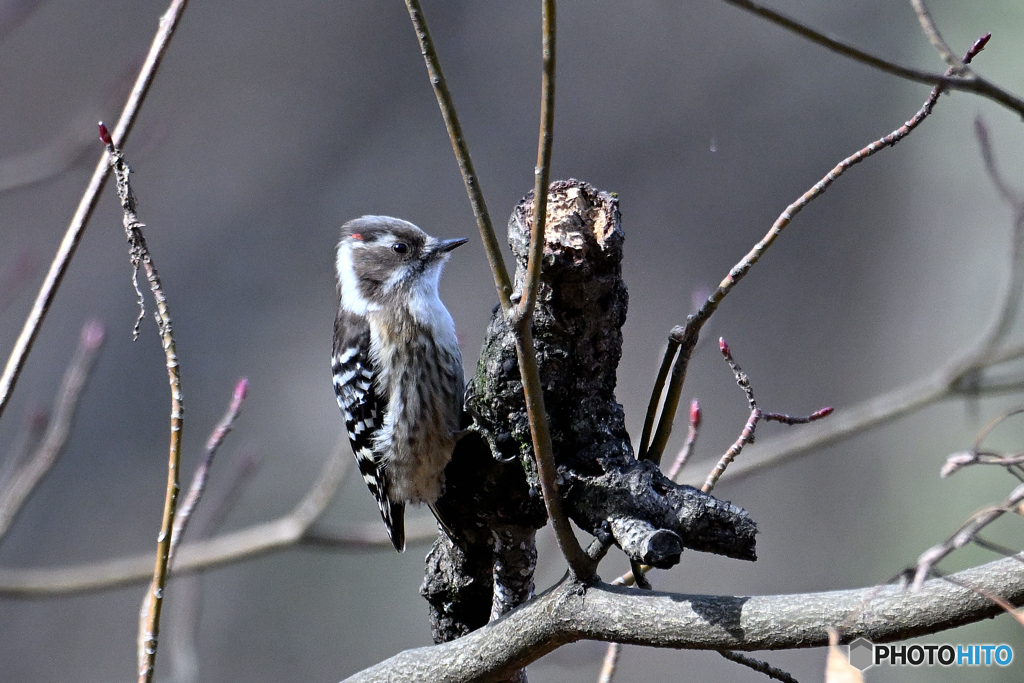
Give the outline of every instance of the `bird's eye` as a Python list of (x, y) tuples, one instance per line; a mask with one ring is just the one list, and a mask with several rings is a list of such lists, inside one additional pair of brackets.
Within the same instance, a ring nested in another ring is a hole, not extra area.
[(397, 242), (392, 245), (392, 250), (397, 254), (403, 255), (408, 252), (408, 245), (401, 242)]

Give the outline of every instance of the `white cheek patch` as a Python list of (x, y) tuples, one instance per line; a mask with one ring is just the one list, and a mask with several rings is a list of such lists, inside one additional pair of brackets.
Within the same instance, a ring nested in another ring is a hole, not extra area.
[(379, 310), (379, 305), (368, 302), (360, 292), (359, 283), (355, 273), (352, 255), (352, 246), (348, 243), (343, 241), (338, 248), (336, 267), (341, 294), (341, 306), (353, 314), (364, 315), (369, 311)]

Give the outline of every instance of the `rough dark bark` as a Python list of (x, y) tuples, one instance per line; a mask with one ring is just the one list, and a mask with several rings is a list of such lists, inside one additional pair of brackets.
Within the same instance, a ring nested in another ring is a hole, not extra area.
[[(689, 487), (673, 484), (654, 464), (635, 460), (621, 408), (614, 395), (628, 296), (621, 275), (623, 237), (617, 198), (571, 179), (550, 186), (542, 275), (533, 328), (561, 489), (568, 516), (588, 534), (606, 530), (630, 558), (665, 569), (676, 564), (684, 547), (753, 561), (756, 527), (745, 511)], [(443, 538), (431, 549), (422, 592), (430, 604), (432, 633), (437, 642), (448, 641), (476, 629), (532, 597), (535, 560), (534, 532), (547, 521), (534, 461), (513, 334), (497, 308), (489, 325), (467, 403), (487, 439), (475, 434), (460, 441), (447, 472), (446, 490), (438, 508), (457, 534), (459, 548)], [(531, 192), (515, 209), (509, 223), (509, 240), (515, 256), (517, 289), (524, 279), (534, 200)]]

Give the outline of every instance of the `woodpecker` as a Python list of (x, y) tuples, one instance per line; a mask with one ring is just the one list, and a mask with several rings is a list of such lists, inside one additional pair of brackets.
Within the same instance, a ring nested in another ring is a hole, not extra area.
[(438, 295), (439, 276), (451, 251), (468, 241), (464, 239), (438, 240), (411, 223), (397, 218), (367, 215), (342, 225), (336, 265), (340, 303), (334, 329), (332, 367), (334, 388), (361, 476), (376, 500), (391, 541), (400, 553), (405, 547), (404, 512), (406, 503), (427, 503), (440, 521), (435, 505), (444, 485), (444, 468), (449, 461), (459, 433), (464, 387), (463, 368), (453, 320)]

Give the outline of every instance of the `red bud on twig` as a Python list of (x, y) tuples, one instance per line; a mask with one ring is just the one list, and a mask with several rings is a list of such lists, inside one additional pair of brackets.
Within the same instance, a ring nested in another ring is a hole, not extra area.
[(101, 141), (108, 147), (113, 145), (111, 136), (107, 128), (101, 120), (98, 124), (99, 134)]
[(693, 399), (691, 403), (689, 417), (691, 427), (696, 429), (700, 426), (702, 418), (702, 412), (697, 399)]
[(238, 412), (242, 403), (245, 399), (247, 395), (248, 385), (248, 379), (244, 377), (239, 379), (235, 387), (232, 400), (230, 407), (230, 412)]
[(991, 38), (992, 33), (986, 33), (975, 42), (965, 56), (964, 63), (968, 63), (979, 53), (983, 50)]
[(834, 408), (830, 406), (829, 407), (825, 407), (813, 413), (809, 417), (809, 421), (815, 421), (826, 417), (832, 414)]

